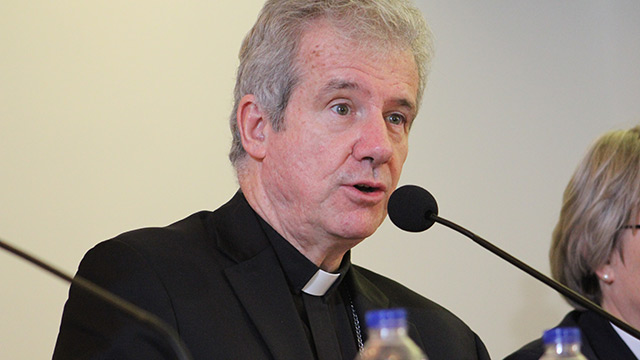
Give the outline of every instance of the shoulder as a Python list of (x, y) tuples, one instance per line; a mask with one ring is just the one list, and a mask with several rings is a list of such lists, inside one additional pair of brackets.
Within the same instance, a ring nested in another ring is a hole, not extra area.
[(128, 231), (108, 240), (100, 242), (86, 253), (79, 265), (78, 274), (100, 284), (105, 285), (115, 281), (121, 277), (130, 279), (139, 276), (147, 279), (162, 267), (157, 265), (170, 266), (180, 259), (188, 257), (195, 253), (201, 252), (207, 242), (206, 228), (203, 224), (203, 219), (210, 216), (211, 212), (199, 212), (166, 227), (151, 227)]
[(542, 341), (541, 339), (537, 339), (525, 345), (516, 351), (504, 358), (504, 360), (538, 360), (542, 355), (544, 351)]
[(129, 284), (135, 290), (138, 282), (151, 283), (153, 279), (162, 282), (164, 287), (169, 283), (181, 287), (192, 281), (201, 278), (203, 273), (218, 276), (223, 269), (260, 252), (264, 247), (265, 240), (261, 234), (257, 217), (249, 206), (241, 192), (237, 192), (231, 200), (214, 211), (199, 211), (165, 227), (148, 227), (125, 232), (111, 239), (101, 242), (87, 252), (80, 263), (77, 274), (105, 286), (113, 286), (113, 284)]
[(81, 269), (91, 264), (112, 267), (122, 263), (129, 264), (139, 262), (151, 262), (155, 259), (161, 260), (168, 257), (175, 258), (185, 254), (200, 251), (207, 241), (207, 229), (203, 221), (212, 213), (203, 211), (190, 216), (166, 227), (152, 227), (137, 229), (123, 233), (111, 239), (100, 242), (86, 253), (81, 263)]
[(410, 306), (414, 305), (418, 306), (439, 307), (436, 303), (428, 299), (398, 282), (385, 276), (360, 266), (354, 264), (353, 267), (357, 275), (362, 277), (372, 283), (372, 284), (386, 295), (391, 303), (402, 303), (403, 305)]
[(86, 258), (91, 258), (92, 254), (115, 252), (126, 252), (133, 256), (139, 256), (164, 266), (177, 262), (183, 259), (193, 262), (210, 262), (212, 257), (241, 261), (253, 256), (264, 249), (267, 244), (257, 216), (246, 201), (240, 191), (231, 200), (214, 211), (200, 211), (170, 225), (162, 227), (147, 227), (126, 232), (99, 244), (88, 252)]
[(403, 307), (409, 309), (415, 309), (417, 314), (429, 314), (445, 320), (449, 320), (455, 323), (463, 323), (460, 319), (444, 307), (414, 291), (394, 280), (365, 268), (355, 265), (353, 265), (356, 272), (370, 282), (388, 298), (390, 307)]
[(189, 216), (170, 225), (162, 227), (150, 227), (142, 228), (125, 232), (111, 239), (98, 244), (96, 248), (107, 247), (122, 247), (129, 248), (134, 251), (146, 252), (163, 250), (169, 252), (174, 252), (176, 247), (193, 246), (209, 237), (211, 230), (207, 223), (212, 218), (213, 213), (209, 211), (200, 211)]
[[(544, 346), (541, 337), (528, 343), (506, 357), (504, 360), (538, 360), (544, 352)], [(579, 326), (578, 322), (583, 312), (575, 310), (573, 310), (566, 315), (559, 324), (554, 327), (574, 327)]]
[(354, 265), (355, 272), (370, 282), (388, 298), (389, 307), (401, 307), (407, 310), (410, 322), (418, 333), (412, 337), (420, 342), (427, 353), (430, 359), (489, 359), (488, 353), (483, 343), (473, 330), (458, 317), (446, 308), (408, 288), (396, 281), (367, 269)]

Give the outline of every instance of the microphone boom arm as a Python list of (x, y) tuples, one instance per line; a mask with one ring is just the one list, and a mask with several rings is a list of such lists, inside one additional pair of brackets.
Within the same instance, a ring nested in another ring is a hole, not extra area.
[(587, 309), (595, 312), (604, 317), (621, 329), (632, 335), (637, 339), (640, 339), (640, 331), (639, 331), (627, 323), (614, 316), (592, 301), (568, 287), (550, 278), (523, 262), (472, 232), (464, 228), (433, 213), (428, 213), (426, 217), (466, 236), (481, 246), (545, 284), (551, 287), (558, 292)]

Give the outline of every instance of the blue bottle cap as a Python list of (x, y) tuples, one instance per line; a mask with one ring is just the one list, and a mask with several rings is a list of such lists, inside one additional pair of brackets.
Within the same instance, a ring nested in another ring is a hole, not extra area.
[(376, 328), (393, 327), (402, 327), (406, 326), (406, 319), (407, 313), (405, 309), (399, 308), (394, 309), (390, 309), (376, 310), (367, 312), (365, 317), (368, 327)]
[(581, 343), (581, 336), (579, 328), (575, 327), (559, 327), (547, 330), (543, 333), (543, 344), (560, 343)]

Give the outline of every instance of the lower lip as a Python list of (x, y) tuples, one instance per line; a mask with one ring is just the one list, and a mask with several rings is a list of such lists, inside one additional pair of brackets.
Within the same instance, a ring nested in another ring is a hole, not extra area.
[(386, 195), (384, 191), (380, 190), (369, 192), (364, 192), (360, 190), (353, 186), (347, 186), (348, 192), (352, 199), (358, 202), (361, 202), (375, 204), (383, 201)]

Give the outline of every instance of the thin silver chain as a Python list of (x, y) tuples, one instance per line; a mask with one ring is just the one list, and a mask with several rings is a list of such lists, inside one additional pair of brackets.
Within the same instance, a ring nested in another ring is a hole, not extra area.
[(350, 294), (350, 291), (346, 291), (349, 299), (354, 325), (358, 348), (359, 352), (363, 352), (364, 348), (364, 344), (362, 334), (359, 318), (356, 311), (354, 304), (354, 303)]

